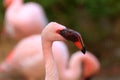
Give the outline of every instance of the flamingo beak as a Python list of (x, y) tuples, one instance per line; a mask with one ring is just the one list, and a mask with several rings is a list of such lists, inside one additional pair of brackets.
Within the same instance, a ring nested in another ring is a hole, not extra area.
[(57, 31), (57, 32), (67, 40), (69, 40), (73, 42), (77, 48), (81, 50), (84, 55), (86, 51), (86, 50), (84, 46), (83, 41), (81, 35), (77, 32), (73, 30), (69, 29), (64, 29)]

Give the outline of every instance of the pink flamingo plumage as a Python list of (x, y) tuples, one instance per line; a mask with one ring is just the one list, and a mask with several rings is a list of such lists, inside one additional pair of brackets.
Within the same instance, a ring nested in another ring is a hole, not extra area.
[(23, 1), (24, 0), (4, 0), (4, 6), (6, 7), (5, 18), (5, 22), (4, 20), (5, 26), (5, 27), (3, 32), (7, 34), (14, 39), (17, 39), (18, 40), (33, 34), (37, 34), (40, 33), (45, 26), (45, 24), (46, 26), (48, 22), (46, 16), (42, 7), (43, 6), (38, 5), (37, 3), (29, 2), (24, 4)]
[(96, 56), (93, 55), (90, 51), (86, 51), (86, 54), (84, 55), (81, 54), (81, 51), (78, 51), (74, 53), (71, 58), (71, 62), (75, 62), (76, 60), (76, 66), (78, 64), (79, 67), (81, 64), (82, 75), (80, 80), (91, 80), (92, 76), (93, 78), (98, 72), (99, 74), (100, 68), (100, 63)]
[[(15, 48), (11, 52), (3, 63), (2, 62), (3, 67), (2, 67), (4, 71), (9, 70), (5, 68), (8, 68), (4, 66), (8, 66), (8, 67), (10, 66), (15, 68), (12, 69), (17, 68), (19, 70), (21, 70), (23, 74), (24, 75), (28, 78), (30, 79), (31, 78), (35, 79), (40, 77), (43, 80), (42, 78), (44, 78), (45, 71), (44, 70), (44, 63), (42, 51), (41, 40), (41, 35), (33, 35), (20, 41)], [(64, 42), (57, 41), (53, 43), (53, 52), (55, 53), (52, 53), (56, 56), (55, 58), (57, 62), (57, 63), (60, 63), (62, 61), (63, 64), (66, 64), (67, 58), (65, 57), (68, 57), (68, 51), (67, 47), (64, 43)], [(59, 64), (61, 68), (61, 66), (64, 66)], [(60, 59), (62, 56), (62, 60)]]

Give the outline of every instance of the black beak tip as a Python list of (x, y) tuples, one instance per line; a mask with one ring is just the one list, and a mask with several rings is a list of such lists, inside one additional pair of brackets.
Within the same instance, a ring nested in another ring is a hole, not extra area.
[(84, 46), (82, 50), (81, 50), (84, 55), (86, 52), (86, 50)]

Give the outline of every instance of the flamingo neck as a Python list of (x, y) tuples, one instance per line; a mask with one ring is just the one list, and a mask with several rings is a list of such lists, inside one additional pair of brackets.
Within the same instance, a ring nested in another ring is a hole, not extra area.
[(76, 56), (72, 56), (72, 59), (71, 57), (70, 61), (68, 65), (68, 70), (67, 68), (65, 72), (67, 73), (65, 74), (67, 78), (74, 80), (76, 80), (81, 79), (82, 75), (82, 66), (83, 68), (82, 64), (82, 60), (83, 58), (81, 56), (77, 55)]
[(49, 42), (43, 39), (42, 38), (42, 43), (43, 53), (45, 61), (45, 67), (46, 73), (45, 80), (60, 80), (58, 78), (58, 74), (57, 69), (53, 55), (52, 50), (52, 43), (54, 42)]

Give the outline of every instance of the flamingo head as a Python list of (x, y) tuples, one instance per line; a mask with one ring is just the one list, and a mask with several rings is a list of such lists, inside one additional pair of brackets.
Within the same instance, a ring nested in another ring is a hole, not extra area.
[(78, 48), (85, 54), (86, 51), (83, 43), (81, 35), (77, 32), (73, 30), (69, 29), (66, 28), (66, 27), (55, 22), (50, 22), (44, 29), (42, 32), (42, 35), (41, 35), (44, 40), (54, 41), (57, 40), (57, 41), (64, 40), (68, 40), (73, 42), (77, 48)]
[(67, 29), (58, 30), (57, 32), (67, 40), (69, 40), (73, 42), (77, 48), (81, 50), (83, 54), (85, 54), (86, 50), (84, 46), (84, 45), (81, 35), (77, 32), (73, 30), (69, 29), (65, 28)]
[(97, 74), (99, 73), (100, 69), (100, 63), (96, 56), (94, 56), (91, 52), (87, 51), (86, 50), (86, 54), (87, 55), (83, 56), (83, 75), (85, 79), (85, 80), (89, 80)]
[(7, 8), (8, 8), (13, 1), (14, 0), (4, 0), (3, 3), (4, 7)]

